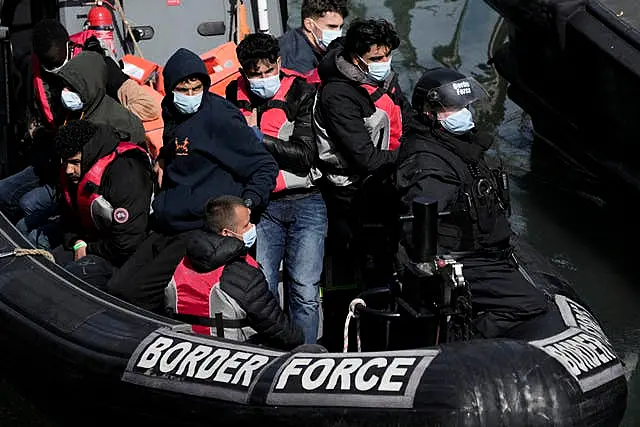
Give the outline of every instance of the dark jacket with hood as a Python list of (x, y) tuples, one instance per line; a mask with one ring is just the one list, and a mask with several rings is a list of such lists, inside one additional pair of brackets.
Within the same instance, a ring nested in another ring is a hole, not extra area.
[(302, 28), (296, 28), (288, 31), (279, 39), (279, 43), (282, 67), (296, 71), (300, 73), (305, 74), (317, 67), (322, 59), (322, 53), (316, 51), (313, 47), (304, 33)]
[[(342, 38), (332, 42), (330, 49), (318, 68), (319, 75), (322, 81), (317, 104), (314, 113), (314, 118), (319, 147), (324, 144), (332, 145), (336, 153), (340, 155), (346, 163), (346, 169), (335, 172), (339, 175), (348, 174), (355, 176), (366, 177), (379, 171), (393, 168), (398, 155), (397, 151), (391, 151), (379, 148), (372, 141), (372, 136), (364, 121), (376, 114), (376, 107), (370, 95), (361, 85), (366, 84), (382, 87), (385, 91), (402, 110), (403, 133), (414, 115), (397, 82), (397, 74), (392, 71), (383, 83), (374, 82), (360, 69), (351, 63), (343, 54)], [(328, 141), (323, 143), (321, 135), (325, 134)], [(347, 187), (359, 186), (354, 182)], [(321, 149), (320, 155), (322, 160), (323, 154)], [(346, 192), (351, 191), (345, 187)], [(330, 170), (322, 171), (331, 173)]]
[(71, 59), (57, 74), (68, 85), (79, 94), (84, 106), (81, 114), (74, 112), (69, 112), (69, 119), (76, 119), (81, 118), (97, 124), (103, 124), (110, 125), (122, 134), (128, 134), (131, 141), (142, 147), (146, 147), (145, 131), (141, 121), (133, 114), (116, 101), (106, 94), (108, 70), (104, 59), (100, 54), (93, 52), (84, 52)]
[[(508, 221), (504, 197), (499, 194), (498, 183), (484, 158), (485, 153), (493, 141), (491, 136), (475, 129), (462, 135), (455, 135), (446, 131), (439, 126), (418, 124), (405, 134), (405, 139), (400, 149), (397, 177), (397, 183), (405, 212), (410, 212), (412, 201), (419, 196), (438, 201), (438, 211), (449, 212), (438, 220), (438, 245), (440, 253), (450, 253), (464, 264), (463, 274), (471, 289), (474, 329), (484, 338), (504, 337), (511, 328), (547, 310), (547, 298), (519, 268), (510, 245), (511, 230)], [(401, 244), (411, 252), (411, 224), (407, 223)], [(401, 281), (404, 274), (401, 267), (398, 272)], [(400, 263), (405, 264), (404, 256), (399, 256)]]
[[(116, 157), (105, 170), (101, 180), (101, 185), (97, 191), (111, 206), (110, 210), (125, 209), (128, 217), (124, 222), (113, 221), (99, 230), (97, 235), (82, 229), (72, 208), (65, 203), (62, 216), (63, 232), (63, 247), (71, 250), (76, 240), (83, 240), (87, 242), (87, 254), (97, 255), (110, 261), (114, 266), (119, 267), (131, 256), (146, 237), (147, 225), (153, 185), (150, 162), (147, 155), (137, 150), (124, 153)], [(99, 159), (112, 153), (123, 139), (109, 126), (99, 124), (97, 132), (90, 141), (83, 146), (82, 151), (81, 169), (83, 176)], [(72, 205), (76, 202), (77, 186), (70, 184), (69, 189)]]
[[(450, 213), (439, 220), (439, 244), (444, 251), (499, 251), (509, 247), (511, 232), (507, 216), (507, 202), (497, 180), (484, 158), (486, 150), (492, 145), (493, 138), (485, 132), (474, 129), (462, 135), (455, 135), (429, 123), (415, 123), (406, 135), (404, 144), (400, 148), (396, 183), (401, 193), (403, 213), (410, 213), (413, 199), (421, 196), (438, 202), (438, 210)], [(483, 189), (481, 193), (477, 191), (479, 187)]]
[[(204, 63), (196, 54), (182, 47), (168, 61), (163, 72), (166, 95), (162, 103), (164, 124), (163, 145), (159, 157), (165, 161), (162, 189), (156, 196), (153, 205), (157, 229), (168, 234), (197, 229), (202, 226), (202, 210), (208, 199), (222, 195), (234, 195), (253, 201), (253, 209), (266, 206), (270, 193), (275, 186), (278, 167), (273, 157), (269, 154), (256, 134), (247, 124), (243, 115), (233, 104), (221, 97), (209, 92), (210, 81)], [(204, 84), (204, 93), (197, 113), (186, 115), (179, 112), (173, 103), (173, 88), (188, 76), (199, 76)]]
[[(315, 86), (306, 82), (303, 77), (296, 77), (285, 97), (285, 110), (288, 122), (293, 123), (293, 130), (291, 136), (286, 140), (264, 134), (263, 141), (266, 148), (274, 157), (280, 169), (301, 176), (308, 175), (312, 167), (317, 166), (317, 150), (312, 125), (312, 116), (316, 90)], [(263, 112), (270, 108), (278, 108), (278, 105), (271, 104), (269, 99), (262, 99), (249, 90), (249, 103), (245, 105), (238, 101), (238, 85), (241, 78), (232, 82), (226, 87), (226, 99), (240, 108), (251, 110), (256, 109), (258, 116), (258, 123), (261, 123)], [(287, 191), (274, 197), (287, 197)], [(281, 73), (281, 78), (285, 77), (286, 73)]]
[[(265, 277), (261, 270), (247, 263), (244, 257), (247, 253), (244, 243), (239, 239), (221, 236), (210, 232), (201, 231), (194, 234), (188, 244), (186, 254), (187, 265), (199, 274), (210, 272), (224, 266), (220, 280), (218, 292), (226, 294), (224, 300), (233, 299), (245, 313), (249, 328), (253, 329), (257, 334), (251, 336), (249, 341), (283, 349), (291, 349), (303, 343), (304, 337), (301, 328), (284, 314), (275, 298), (269, 290)], [(170, 284), (166, 291), (167, 299), (167, 305), (170, 310), (175, 307), (175, 285)], [(223, 317), (227, 319), (227, 313), (223, 312)], [(238, 312), (232, 308), (229, 312)]]

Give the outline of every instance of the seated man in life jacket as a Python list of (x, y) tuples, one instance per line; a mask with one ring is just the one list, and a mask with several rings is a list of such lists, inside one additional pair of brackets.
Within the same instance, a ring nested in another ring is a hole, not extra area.
[[(321, 188), (327, 207), (329, 220), (328, 251), (332, 257), (333, 270), (348, 273), (342, 280), (353, 282), (358, 281), (357, 277), (349, 277), (356, 271), (353, 266), (358, 256), (368, 257), (366, 251), (385, 246), (378, 238), (371, 238), (372, 242), (359, 241), (359, 224), (364, 213), (372, 217), (371, 222), (383, 222), (391, 205), (386, 199), (384, 180), (394, 168), (405, 124), (412, 114), (409, 104), (402, 93), (397, 81), (397, 74), (391, 70), (392, 51), (399, 47), (399, 37), (390, 23), (384, 20), (353, 21), (343, 40), (336, 41), (339, 45), (329, 50), (318, 69), (322, 82), (314, 112), (314, 125), (319, 153), (319, 167), (324, 176)], [(368, 264), (389, 264), (387, 273), (391, 274), (391, 262), (373, 261), (369, 258)], [(372, 280), (384, 279), (385, 275), (373, 273)], [(341, 260), (347, 264), (341, 269), (337, 264)]]
[(237, 55), (242, 68), (242, 77), (228, 85), (226, 98), (240, 108), (251, 126), (257, 126), (264, 134), (263, 140), (266, 148), (274, 156), (280, 169), (275, 189), (270, 198), (270, 202), (257, 225), (258, 240), (256, 246), (257, 260), (262, 267), (272, 293), (278, 296), (279, 266), (284, 261), (285, 287), (289, 294), (289, 307), (292, 318), (305, 330), (305, 343), (316, 343), (319, 325), (319, 286), (324, 253), (324, 241), (327, 229), (326, 207), (321, 195), (314, 182), (320, 175), (315, 166), (317, 154), (311, 121), (316, 88), (306, 82), (304, 78), (281, 67), (278, 41), (270, 35), (257, 33), (248, 35), (237, 47)]
[(190, 234), (201, 228), (203, 221), (202, 210), (208, 199), (226, 194), (241, 197), (254, 212), (265, 208), (271, 192), (275, 187), (278, 168), (273, 156), (267, 151), (257, 133), (249, 127), (243, 115), (232, 103), (208, 91), (211, 81), (204, 63), (198, 55), (182, 47), (172, 55), (164, 68), (163, 73), (166, 96), (163, 101), (164, 143), (155, 165), (160, 190), (155, 196), (153, 203), (153, 233), (130, 260), (116, 274), (108, 286), (111, 293), (152, 311), (164, 311), (164, 289), (184, 253)]
[[(464, 264), (463, 274), (470, 287), (475, 329), (482, 337), (489, 338), (508, 336), (509, 329), (547, 311), (546, 296), (536, 288), (524, 271), (519, 269), (510, 242), (512, 232), (508, 221), (509, 199), (506, 173), (499, 169), (490, 169), (483, 155), (493, 142), (493, 137), (476, 129), (473, 114), (469, 108), (471, 104), (486, 97), (486, 92), (476, 80), (451, 69), (439, 68), (425, 72), (414, 89), (412, 104), (420, 118), (405, 134), (405, 140), (400, 150), (397, 177), (404, 213), (410, 213), (413, 199), (420, 197), (438, 201), (438, 211), (449, 213), (440, 218), (438, 228), (438, 248), (441, 253), (451, 255)], [(408, 253), (412, 253), (411, 225), (407, 222), (401, 243)]]
[(215, 335), (238, 341), (246, 340), (288, 350), (302, 344), (304, 339), (301, 329), (281, 311), (279, 304), (269, 289), (264, 275), (253, 258), (246, 252), (256, 241), (256, 229), (250, 220), (250, 211), (239, 197), (232, 196), (222, 196), (208, 201), (204, 209), (204, 228), (192, 235), (187, 246), (186, 255), (180, 262), (165, 290), (165, 300), (168, 311), (177, 318), (193, 324), (193, 332)]
[[(146, 149), (146, 140), (143, 126), (140, 120), (132, 113), (106, 94), (107, 73), (107, 67), (101, 55), (94, 52), (83, 52), (70, 60), (58, 73), (58, 77), (62, 82), (62, 89), (60, 95), (61, 102), (66, 111), (66, 120), (85, 120), (97, 124), (103, 124), (111, 126), (128, 140)], [(40, 199), (40, 209), (24, 220), (19, 228), (38, 247), (46, 249), (56, 246), (55, 236), (48, 233), (52, 229), (41, 226), (46, 223), (51, 211), (56, 209), (56, 187)]]
[(61, 218), (61, 226), (63, 234), (63, 245), (53, 250), (56, 261), (78, 276), (97, 286), (103, 287), (111, 275), (114, 267), (120, 267), (134, 252), (146, 236), (153, 184), (150, 160), (146, 151), (137, 145), (123, 140), (112, 126), (94, 124), (85, 119), (70, 122), (59, 130), (55, 138), (56, 151), (62, 160), (60, 187), (64, 199)]
[[(68, 117), (68, 111), (61, 102), (61, 94), (63, 83), (58, 74), (76, 54), (80, 53), (84, 47), (71, 42), (67, 30), (58, 20), (46, 19), (35, 24), (32, 36), (33, 49), (30, 73), (32, 77), (28, 82), (27, 95), (30, 99), (27, 110), (28, 140), (32, 141), (30, 160), (31, 165), (20, 172), (0, 181), (0, 210), (14, 222), (20, 220), (16, 226), (25, 234), (42, 224), (46, 219), (55, 214), (55, 204), (50, 203), (55, 192), (54, 185), (57, 179), (59, 160), (53, 158), (52, 140), (55, 129), (62, 125)], [(134, 81), (129, 79), (111, 58), (104, 58), (106, 69), (106, 94), (122, 103), (142, 120), (152, 120), (160, 116), (160, 105)], [(92, 38), (88, 39), (86, 45), (89, 50), (98, 50)]]

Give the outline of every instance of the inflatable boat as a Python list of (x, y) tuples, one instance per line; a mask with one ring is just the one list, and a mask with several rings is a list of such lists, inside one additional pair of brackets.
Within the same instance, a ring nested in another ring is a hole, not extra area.
[[(55, 382), (75, 379), (74, 392), (94, 396), (98, 389), (110, 391), (100, 398), (100, 404), (136, 411), (154, 408), (157, 418), (175, 417), (182, 426), (214, 415), (217, 425), (247, 425), (259, 417), (272, 425), (332, 425), (355, 426), (360, 425), (395, 426), (418, 425), (461, 426), (524, 425), (531, 426), (617, 426), (626, 408), (627, 386), (621, 362), (589, 308), (565, 283), (545, 274), (530, 273), (536, 282), (548, 293), (552, 308), (546, 317), (524, 326), (520, 338), (450, 342), (431, 347), (392, 351), (328, 353), (321, 346), (303, 346), (289, 353), (192, 333), (191, 326), (141, 310), (106, 294), (71, 275), (42, 254), (26, 250), (28, 243), (4, 217), (0, 214), (0, 333), (3, 343), (3, 357), (12, 357), (30, 366), (32, 376), (42, 371)], [(360, 316), (379, 315), (381, 311), (359, 305)], [(402, 314), (383, 312), (385, 316)]]
[(618, 200), (620, 195), (636, 194), (640, 189), (640, 167), (635, 160), (640, 152), (636, 142), (636, 123), (640, 110), (637, 100), (640, 95), (640, 5), (634, 0), (484, 0), (509, 23), (509, 42), (494, 53), (492, 60), (498, 71), (509, 83), (508, 95), (531, 116), (538, 139), (554, 148), (556, 157), (571, 165), (571, 169), (579, 171), (579, 181), (585, 189), (605, 199)]

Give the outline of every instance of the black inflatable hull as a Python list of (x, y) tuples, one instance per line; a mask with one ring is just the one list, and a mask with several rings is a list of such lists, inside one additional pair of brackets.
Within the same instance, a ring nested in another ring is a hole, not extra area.
[[(565, 426), (618, 425), (626, 408), (627, 387), (621, 364), (596, 321), (570, 289), (558, 281), (545, 281), (556, 302), (549, 318), (524, 329), (530, 342), (515, 340), (481, 340), (410, 351), (379, 353), (285, 353), (192, 334), (189, 327), (138, 309), (90, 287), (42, 257), (0, 257), (0, 324), (3, 358), (10, 357), (29, 367), (31, 377), (42, 376), (41, 387), (51, 387), (50, 393), (60, 393), (62, 384), (99, 405), (117, 409), (118, 413), (146, 414), (180, 426), (211, 422), (213, 413), (217, 425), (248, 425), (258, 419), (272, 425), (330, 425), (425, 426), (561, 425)], [(27, 244), (0, 214), (0, 253)]]
[(508, 95), (532, 116), (535, 131), (540, 139), (552, 145), (564, 160), (571, 162), (575, 169), (582, 168), (581, 180), (600, 196), (609, 197), (640, 192), (640, 165), (635, 160), (640, 152), (640, 146), (635, 143), (637, 132), (636, 125), (640, 110), (637, 100), (640, 95), (640, 9), (634, 0), (484, 0), (505, 18), (510, 28), (509, 43), (494, 53), (493, 60), (499, 73), (510, 83)]

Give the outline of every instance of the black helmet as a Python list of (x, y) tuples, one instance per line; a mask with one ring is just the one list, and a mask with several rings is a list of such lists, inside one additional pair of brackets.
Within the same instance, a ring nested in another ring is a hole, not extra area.
[(425, 104), (427, 104), (429, 110), (437, 112), (450, 109), (461, 109), (466, 107), (472, 103), (486, 98), (487, 94), (483, 87), (472, 77), (468, 77), (461, 73), (455, 70), (446, 68), (435, 68), (425, 72), (415, 86), (412, 99), (412, 103), (413, 109), (421, 113), (424, 111)]

